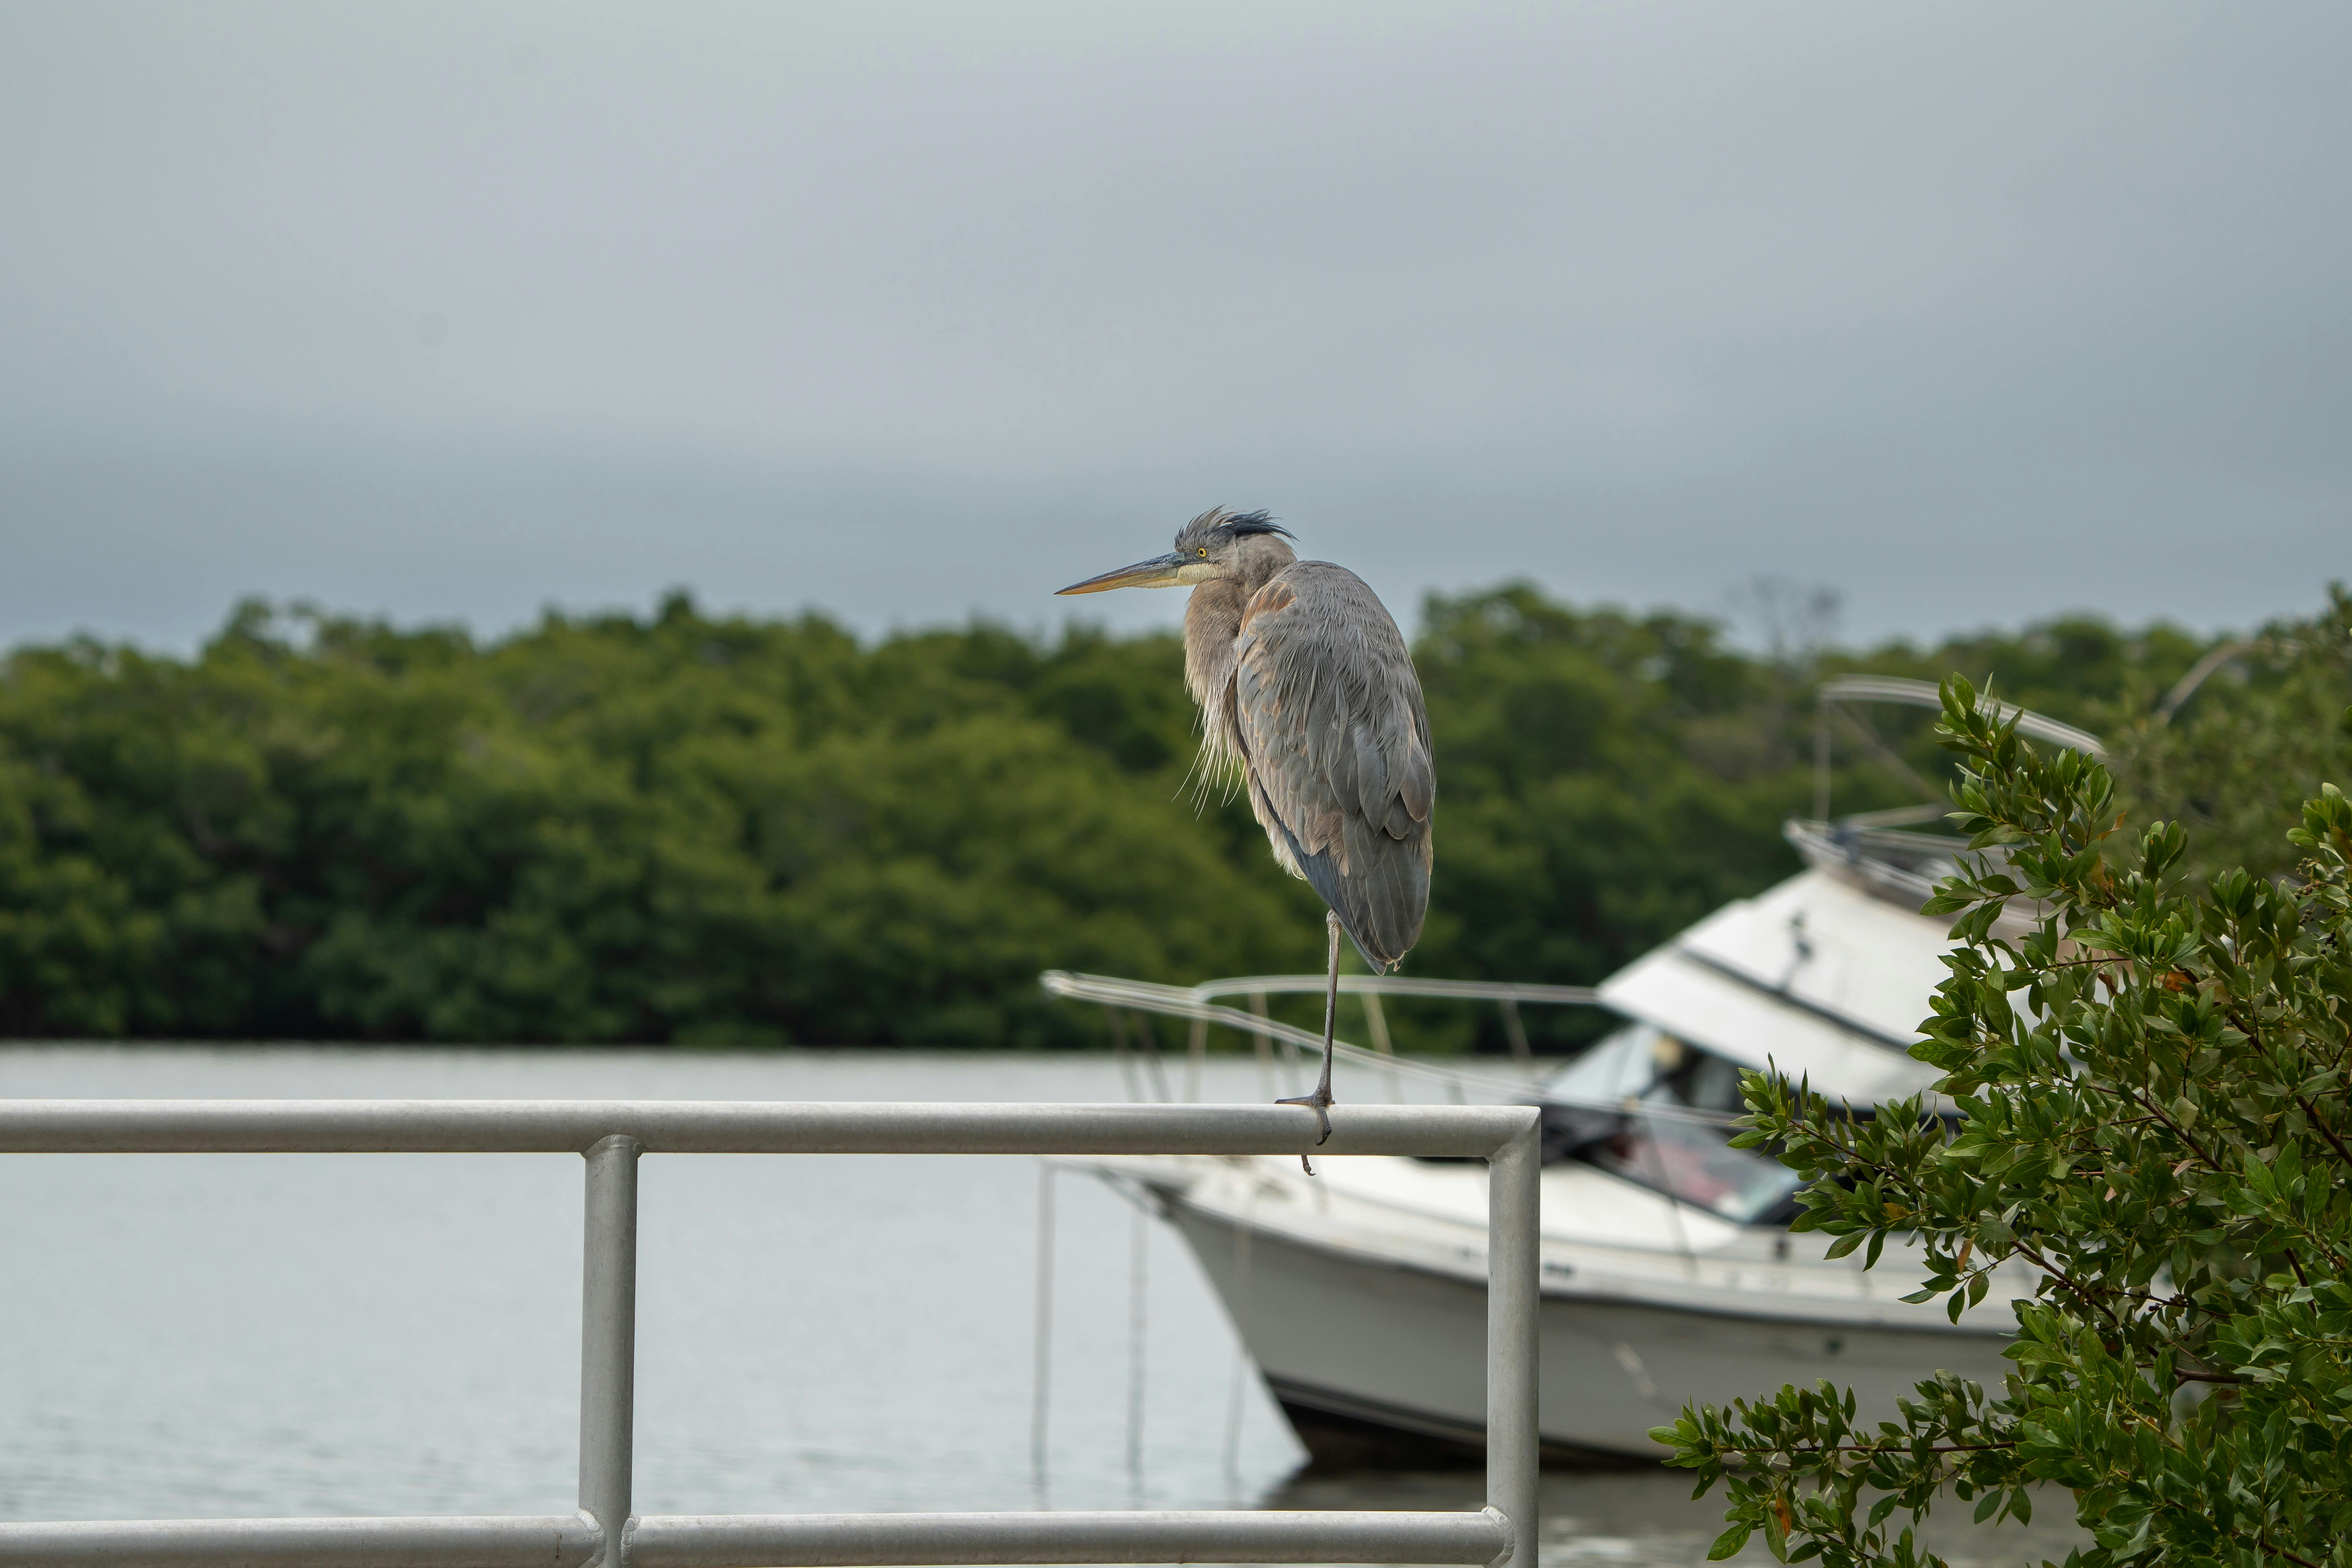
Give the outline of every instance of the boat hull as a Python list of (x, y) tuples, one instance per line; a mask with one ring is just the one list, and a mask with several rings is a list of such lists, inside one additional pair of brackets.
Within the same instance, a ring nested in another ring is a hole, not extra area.
[[(1317, 1465), (1338, 1468), (1469, 1462), (1484, 1454), (1486, 1289), (1473, 1279), (1307, 1243), (1275, 1229), (1247, 1228), (1163, 1189), (1159, 1196), (1224, 1301), (1244, 1343)], [(1647, 1433), (1675, 1419), (1685, 1402), (1727, 1404), (1824, 1379), (1854, 1391), (1860, 1420), (1892, 1418), (1897, 1399), (1942, 1369), (1995, 1387), (2011, 1366), (2000, 1355), (2006, 1335), (1873, 1324), (1820, 1323), (1728, 1310), (1710, 1311), (1576, 1293), (1547, 1284), (1540, 1318), (1539, 1430), (1548, 1465), (1657, 1461), (1665, 1452)]]

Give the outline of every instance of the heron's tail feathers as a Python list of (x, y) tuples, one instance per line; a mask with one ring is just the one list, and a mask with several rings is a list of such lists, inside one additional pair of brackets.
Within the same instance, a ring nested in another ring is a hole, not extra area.
[(1395, 969), (1418, 940), (1425, 920), (1431, 860), (1426, 829), (1411, 840), (1400, 841), (1379, 832), (1346, 835), (1347, 870), (1328, 849), (1310, 854), (1280, 818), (1268, 811), (1260, 814), (1279, 834), (1291, 863), (1337, 915), (1364, 959), (1376, 973)]

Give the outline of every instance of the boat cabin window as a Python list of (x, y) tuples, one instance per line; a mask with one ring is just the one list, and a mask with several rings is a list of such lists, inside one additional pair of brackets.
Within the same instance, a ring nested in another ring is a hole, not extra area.
[[(1640, 1023), (1609, 1036), (1545, 1085), (1546, 1159), (1575, 1158), (1743, 1225), (1784, 1221), (1792, 1212), (1790, 1197), (1801, 1182), (1797, 1173), (1761, 1152), (1729, 1147), (1735, 1130), (1714, 1118), (1741, 1112), (1738, 1064)], [(1675, 1114), (1689, 1111), (1713, 1114), (1696, 1117)]]

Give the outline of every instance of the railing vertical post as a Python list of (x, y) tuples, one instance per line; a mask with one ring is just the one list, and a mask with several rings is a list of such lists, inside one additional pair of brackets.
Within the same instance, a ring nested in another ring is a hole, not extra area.
[(1531, 1127), (1489, 1158), (1487, 1421), (1487, 1504), (1508, 1518), (1512, 1542), (1507, 1568), (1537, 1568), (1537, 1489), (1538, 1474), (1539, 1149), (1538, 1131)]
[(602, 1531), (603, 1549), (594, 1568), (624, 1568), (633, 1503), (634, 1349), (635, 1298), (638, 1142), (615, 1134), (599, 1142), (586, 1152), (579, 1493), (580, 1509), (593, 1518)]

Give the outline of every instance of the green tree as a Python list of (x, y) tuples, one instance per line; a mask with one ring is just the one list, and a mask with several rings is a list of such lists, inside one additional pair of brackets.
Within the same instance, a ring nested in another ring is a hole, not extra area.
[(2315, 616), (2273, 622), (2248, 639), (2226, 639), (2210, 650), (2215, 664), (2209, 678), (2174, 710), (2167, 711), (2165, 694), (2140, 689), (2131, 704), (2110, 702), (2095, 721), (2111, 742), (2120, 795), (2136, 818), (2177, 820), (2190, 827), (2192, 860), (2200, 870), (2237, 866), (2261, 876), (2284, 875), (2295, 860), (2284, 831), (2323, 781), (2352, 779), (2352, 596), (2339, 584), (2330, 589), (2330, 604)]
[(0, 679), (0, 1030), (20, 1035), (241, 1036), (383, 1039), (1072, 1044), (1096, 1037), (1099, 1021), (1040, 995), (1037, 972), (1072, 964), (1167, 979), (1312, 961), (1318, 935), (1311, 897), (1276, 873), (1241, 808), (1181, 801), (1190, 722), (1172, 641), (1077, 633), (1048, 647), (986, 626), (898, 637), (869, 649), (820, 617), (785, 623), (708, 618), (677, 596), (652, 617), (557, 617), (487, 647), (445, 627), (414, 630), (249, 605), (191, 662), (84, 642), (12, 654)]
[[(1708, 1487), (1727, 1481), (1731, 1523), (1712, 1554), (1727, 1557), (1759, 1529), (1784, 1562), (1817, 1558), (1832, 1566), (1930, 1563), (1910, 1530), (1948, 1492), (1984, 1519), (2029, 1516), (2037, 1483), (2067, 1489), (2095, 1542), (2080, 1563), (2352, 1564), (2352, 804), (2329, 784), (2302, 806), (2297, 874), (2277, 882), (2233, 868), (2190, 890), (2176, 876), (2189, 840), (2179, 823), (2152, 823), (2116, 855), (2117, 793), (2105, 767), (2074, 752), (2037, 755), (1957, 677), (1945, 684), (1942, 737), (1963, 761), (1958, 818), (1982, 857), (1940, 886), (1929, 910), (1958, 917), (1949, 971), (1914, 1054), (1942, 1069), (1957, 1123), (1908, 1100), (1859, 1120), (1783, 1079), (1749, 1075), (1748, 1146), (1775, 1145), (1809, 1181), (1798, 1226), (1832, 1234), (1833, 1255), (1896, 1239), (1922, 1245), (1930, 1277), (1916, 1300), (1948, 1296), (1953, 1319), (1983, 1297), (1990, 1270), (2014, 1257), (2041, 1271), (2035, 1299), (2017, 1305), (2016, 1372), (1996, 1391), (1945, 1374), (1921, 1385), (1891, 1422), (1858, 1423), (1853, 1397), (1826, 1383), (1722, 1408), (1692, 1408), (1655, 1435)], [(2012, 906), (2032, 913), (2030, 931), (2011, 938), (1994, 924)]]
[[(1274, 868), (1247, 807), (1192, 775), (1197, 733), (1176, 637), (1073, 628), (1044, 640), (982, 623), (861, 641), (827, 619), (713, 617), (675, 595), (649, 616), (558, 616), (499, 639), (248, 604), (191, 660), (88, 641), (16, 649), (0, 662), (0, 1032), (10, 1035), (1070, 1045), (1101, 1038), (1099, 1019), (1039, 996), (1037, 970), (1084, 966), (1165, 980), (1315, 966), (1320, 916), (1311, 893)], [(1822, 672), (1954, 667), (2026, 679), (2028, 701), (2087, 724), (2100, 703), (2168, 686), (2205, 646), (2163, 626), (2126, 632), (2077, 617), (1920, 649), (1738, 651), (1704, 618), (1564, 605), (1521, 584), (1429, 603), (1417, 647), (1440, 763), (1437, 867), (1417, 973), (1592, 983), (1717, 907), (1796, 869), (1780, 825), (1811, 801), (1811, 683)], [(1433, 1005), (1398, 1008), (1399, 1037), (1419, 1047), (1506, 1048), (1497, 1016)], [(1834, 796), (1842, 810), (1909, 803), (1914, 787), (1853, 746), (1840, 753)], [(1598, 1018), (1567, 1010), (1528, 1018), (1539, 1046), (1572, 1047)], [(1886, 737), (1923, 769), (1932, 739), (1895, 713)]]

